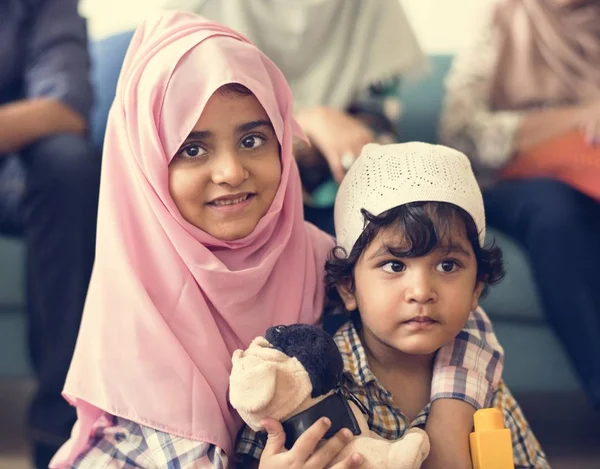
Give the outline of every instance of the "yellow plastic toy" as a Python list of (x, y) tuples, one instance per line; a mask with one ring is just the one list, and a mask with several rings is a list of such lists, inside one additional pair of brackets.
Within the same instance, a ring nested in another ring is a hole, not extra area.
[(477, 410), (474, 415), (474, 431), (470, 435), (470, 444), (473, 469), (514, 469), (514, 463), (512, 441), (510, 430), (505, 428), (502, 413), (497, 409), (491, 408)]

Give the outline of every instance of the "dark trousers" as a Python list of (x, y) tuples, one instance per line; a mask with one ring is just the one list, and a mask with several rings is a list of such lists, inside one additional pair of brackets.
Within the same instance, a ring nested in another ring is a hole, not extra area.
[[(0, 233), (24, 237), (27, 253), (27, 299), (30, 359), (39, 385), (30, 409), (29, 424), (35, 449), (47, 447), (47, 453), (55, 449), (68, 438), (75, 420), (75, 412), (61, 396), (63, 386), (74, 348), (94, 257), (95, 234), (100, 170), (100, 155), (85, 138), (73, 135), (60, 135), (44, 139), (23, 150), (19, 155), (0, 156)], [(46, 455), (37, 455), (36, 467), (47, 466)]]
[[(540, 290), (543, 306), (549, 321), (565, 347), (586, 391), (596, 406), (600, 406), (600, 204), (559, 181), (544, 179), (524, 180), (503, 181), (484, 193), (487, 219), (490, 225), (520, 241), (530, 256), (533, 272)], [(552, 363), (540, 363), (540, 366), (552, 366)]]

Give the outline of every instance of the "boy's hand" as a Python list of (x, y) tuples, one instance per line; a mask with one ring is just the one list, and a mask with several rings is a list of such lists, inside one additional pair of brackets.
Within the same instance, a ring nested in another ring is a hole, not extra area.
[(286, 437), (283, 428), (280, 423), (272, 419), (265, 420), (262, 424), (268, 434), (267, 442), (260, 461), (259, 469), (322, 469), (330, 467), (334, 469), (352, 469), (361, 467), (362, 457), (358, 454), (353, 454), (333, 466), (329, 465), (354, 437), (348, 429), (343, 429), (327, 441), (324, 445), (317, 449), (319, 443), (331, 425), (329, 419), (323, 418), (316, 422), (298, 438), (291, 450), (286, 450), (284, 445)]

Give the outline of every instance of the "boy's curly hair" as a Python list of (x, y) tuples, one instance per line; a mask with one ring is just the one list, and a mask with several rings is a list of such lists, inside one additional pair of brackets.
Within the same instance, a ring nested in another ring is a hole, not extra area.
[(325, 267), (326, 273), (325, 279), (328, 298), (331, 307), (343, 305), (335, 286), (350, 281), (350, 289), (354, 290), (354, 268), (362, 254), (382, 229), (396, 225), (399, 233), (403, 233), (408, 248), (398, 255), (409, 258), (424, 256), (436, 249), (442, 241), (450, 236), (454, 222), (458, 220), (464, 224), (467, 238), (473, 248), (477, 264), (477, 280), (485, 283), (482, 296), (486, 295), (490, 286), (496, 284), (502, 280), (505, 274), (502, 252), (494, 243), (484, 247), (480, 245), (478, 232), (472, 217), (463, 209), (453, 204), (442, 202), (413, 202), (390, 209), (377, 216), (372, 215), (364, 209), (361, 211), (367, 225), (349, 255), (339, 245), (330, 251)]

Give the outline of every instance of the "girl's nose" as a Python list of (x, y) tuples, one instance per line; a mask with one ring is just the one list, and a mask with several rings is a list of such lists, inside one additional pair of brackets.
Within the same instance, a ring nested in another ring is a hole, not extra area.
[(216, 184), (225, 184), (236, 187), (242, 184), (248, 177), (248, 173), (237, 154), (235, 152), (223, 151), (216, 155), (213, 161), (212, 168), (212, 181)]

